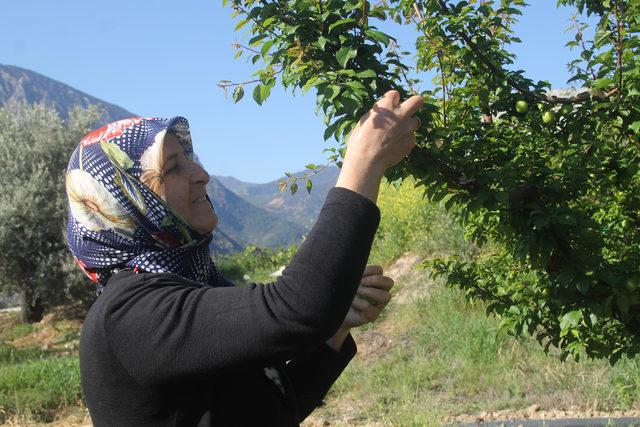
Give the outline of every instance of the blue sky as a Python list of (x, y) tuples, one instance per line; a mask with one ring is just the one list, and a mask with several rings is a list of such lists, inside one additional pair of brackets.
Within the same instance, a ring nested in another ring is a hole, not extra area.
[[(180, 115), (189, 118), (196, 152), (211, 174), (233, 176), (244, 181), (260, 183), (277, 179), (287, 171), (299, 171), (308, 163), (322, 164), (328, 156), (321, 151), (336, 144), (333, 140), (323, 141), (323, 122), (315, 114), (314, 97), (311, 90), (304, 98), (277, 89), (263, 106), (257, 106), (249, 96), (236, 105), (215, 85), (221, 80), (247, 80), (255, 68), (243, 59), (233, 60), (232, 42), (243, 41), (243, 34), (233, 32), (234, 23), (230, 18), (230, 9), (223, 8), (220, 0), (178, 2), (165, 0), (113, 0), (106, 2), (71, 0), (22, 0), (1, 2), (0, 11), (4, 23), (0, 27), (0, 63), (31, 69), (142, 116), (166, 117)], [(518, 25), (517, 32), (523, 43), (516, 49), (519, 59), (517, 65), (535, 80), (550, 80), (555, 87), (566, 87), (566, 63), (576, 55), (563, 46), (573, 35), (565, 32), (572, 9), (556, 9), (555, 1), (531, 0), (532, 5)], [(403, 47), (409, 48), (414, 36), (411, 29), (383, 28), (397, 37)]]

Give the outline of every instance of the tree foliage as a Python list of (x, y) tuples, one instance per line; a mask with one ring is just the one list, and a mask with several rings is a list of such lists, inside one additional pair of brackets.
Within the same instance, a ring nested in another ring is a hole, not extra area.
[[(252, 82), (221, 81), (237, 102), (251, 82), (254, 101), (262, 104), (278, 81), (291, 91), (316, 91), (317, 109), (326, 123), (325, 140), (333, 136), (339, 141), (330, 158), (340, 162), (346, 136), (375, 100), (392, 88), (404, 96), (419, 92), (425, 99), (418, 145), (410, 157), (387, 172), (387, 178), (396, 182), (412, 176), (430, 200), (442, 202), (462, 223), (467, 235), (480, 245), (492, 241), (492, 251), (472, 261), (449, 259), (432, 263), (435, 272), (446, 276), (449, 284), (463, 288), (469, 297), (490, 301), (489, 311), (502, 315), (504, 327), (513, 334), (532, 333), (545, 347), (558, 346), (566, 356), (606, 357), (613, 363), (623, 355), (636, 355), (640, 348), (640, 175), (639, 171), (640, 91), (640, 0), (559, 0), (557, 4), (576, 8), (570, 45), (576, 52), (576, 59), (568, 64), (573, 76), (569, 82), (583, 88), (563, 96), (550, 91), (548, 82), (534, 82), (521, 70), (513, 70), (514, 54), (508, 49), (520, 41), (512, 29), (517, 18), (528, 10), (524, 0), (415, 1), (382, 0), (376, 3), (360, 0), (223, 0), (234, 9), (237, 30), (245, 29), (250, 35), (247, 45), (238, 45), (238, 55), (248, 55), (259, 67)], [(415, 28), (417, 56), (411, 57), (400, 51), (393, 37), (375, 28), (381, 21), (392, 21)], [(585, 39), (585, 15), (596, 21), (594, 40)], [(431, 89), (423, 89), (422, 75), (435, 75)]]
[(90, 287), (85, 283), (78, 285), (83, 280), (68, 252), (64, 236), (64, 222), (66, 218), (66, 198), (64, 186), (64, 177), (70, 155), (77, 143), (96, 121), (99, 113), (95, 110), (76, 110), (71, 113), (68, 121), (64, 122), (54, 110), (41, 105), (29, 106), (25, 104), (0, 107), (0, 215), (0, 291), (4, 294), (20, 293), (22, 297), (22, 308), (23, 320), (32, 322), (39, 320), (50, 306), (72, 299), (86, 298)]

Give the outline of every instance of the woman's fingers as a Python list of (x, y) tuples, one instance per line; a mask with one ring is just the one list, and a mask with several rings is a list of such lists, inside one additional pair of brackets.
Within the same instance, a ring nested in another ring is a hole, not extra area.
[(380, 275), (373, 275), (367, 276), (362, 278), (360, 284), (361, 282), (361, 287), (372, 287), (382, 289), (388, 291), (393, 287), (394, 283), (393, 279), (389, 277)]
[(400, 106), (400, 111), (402, 116), (407, 117), (411, 117), (422, 107), (424, 103), (424, 99), (419, 95), (414, 95), (403, 102)]
[(391, 294), (386, 290), (373, 287), (364, 286), (360, 286), (358, 289), (357, 294), (362, 297), (365, 297), (371, 305), (376, 306), (382, 304), (387, 304), (391, 298)]
[(412, 119), (411, 124), (412, 124), (411, 129), (412, 127), (412, 133), (414, 133), (420, 129), (421, 125), (421, 121), (419, 117), (415, 116), (410, 119)]
[(352, 307), (355, 308), (358, 314), (362, 320), (362, 324), (375, 321), (379, 316), (381, 312), (384, 307), (383, 305), (373, 305), (368, 302), (367, 301), (356, 296), (352, 303)]
[(390, 90), (384, 94), (382, 98), (379, 99), (377, 103), (378, 103), (382, 106), (387, 108), (392, 109), (398, 108), (399, 104), (400, 98), (399, 92), (395, 90)]
[(363, 277), (374, 275), (382, 275), (383, 273), (383, 268), (379, 265), (366, 265), (366, 266), (363, 273)]

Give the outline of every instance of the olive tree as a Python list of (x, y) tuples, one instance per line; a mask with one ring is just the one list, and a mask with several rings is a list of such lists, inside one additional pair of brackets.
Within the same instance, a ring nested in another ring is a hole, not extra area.
[[(634, 356), (640, 349), (640, 37), (640, 0), (558, 0), (557, 4), (575, 8), (570, 44), (577, 56), (570, 64), (571, 80), (579, 89), (564, 95), (552, 91), (547, 81), (533, 82), (524, 70), (513, 70), (515, 57), (510, 48), (520, 41), (512, 29), (518, 16), (528, 12), (524, 0), (379, 0), (224, 0), (237, 20), (236, 29), (249, 33), (249, 41), (237, 45), (238, 56), (247, 55), (258, 68), (253, 79), (219, 82), (238, 101), (251, 84), (253, 99), (261, 105), (278, 82), (292, 91), (315, 91), (318, 111), (326, 125), (325, 139), (335, 136), (330, 158), (340, 164), (347, 135), (370, 106), (388, 90), (397, 89), (403, 97), (419, 92), (425, 99), (417, 145), (411, 156), (387, 172), (387, 179), (397, 182), (412, 176), (430, 201), (442, 202), (464, 226), (467, 236), (485, 249), (482, 256), (470, 261), (456, 258), (435, 261), (430, 266), (453, 286), (461, 287), (469, 297), (488, 301), (488, 311), (502, 316), (504, 328), (514, 335), (530, 333), (547, 349), (552, 345), (562, 349), (562, 357), (586, 355), (616, 361), (623, 355)], [(375, 27), (385, 20), (414, 28), (416, 56), (401, 52), (393, 36)], [(585, 35), (585, 16), (596, 22), (591, 41)], [(290, 190), (296, 191), (298, 177), (292, 177)]]
[(79, 269), (70, 267), (73, 261), (67, 250), (64, 235), (64, 222), (66, 218), (66, 199), (64, 187), (64, 175), (70, 155), (77, 143), (98, 117), (97, 110), (74, 110), (66, 122), (59, 117), (54, 109), (39, 105), (16, 104), (0, 107), (0, 292), (6, 295), (20, 293), (22, 303), (22, 319), (27, 322), (39, 321), (47, 309), (55, 304), (77, 298), (86, 298), (89, 286), (78, 287), (81, 279)]

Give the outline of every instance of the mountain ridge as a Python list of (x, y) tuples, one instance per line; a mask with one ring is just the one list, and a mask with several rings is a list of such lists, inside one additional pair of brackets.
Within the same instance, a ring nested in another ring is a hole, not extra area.
[(0, 105), (23, 101), (29, 104), (43, 103), (53, 107), (63, 119), (67, 119), (71, 110), (75, 106), (86, 108), (90, 105), (98, 105), (102, 110), (98, 126), (115, 121), (136, 116), (136, 114), (114, 104), (109, 103), (74, 88), (66, 84), (36, 72), (16, 66), (0, 64)]

